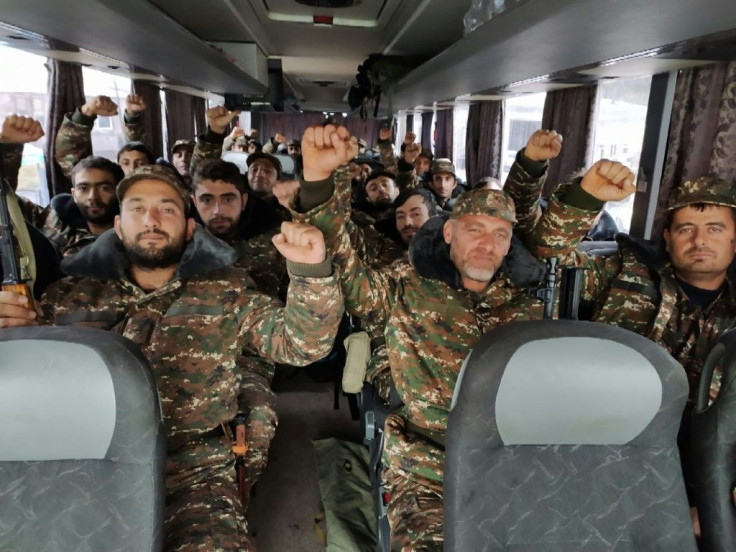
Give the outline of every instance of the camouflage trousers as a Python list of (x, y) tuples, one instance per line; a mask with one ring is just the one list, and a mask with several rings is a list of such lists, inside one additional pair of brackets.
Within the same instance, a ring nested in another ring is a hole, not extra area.
[(246, 440), (248, 447), (245, 460), (246, 470), (246, 484), (251, 487), (256, 481), (267, 464), (268, 460), (268, 451), (277, 427), (277, 416), (275, 410), (276, 397), (270, 388), (270, 382), (260, 374), (252, 372), (245, 372), (243, 376), (238, 398), (239, 410), (246, 415)]
[(387, 468), (383, 474), (390, 497), (387, 512), (391, 534), (391, 552), (443, 552), (443, 498), (441, 494), (417, 481), (408, 474)]
[(211, 466), (199, 473), (195, 483), (180, 486), (171, 492), (167, 492), (164, 523), (164, 552), (248, 552), (255, 551), (255, 547), (248, 534), (244, 509), (239, 498), (232, 461), (219, 466)]

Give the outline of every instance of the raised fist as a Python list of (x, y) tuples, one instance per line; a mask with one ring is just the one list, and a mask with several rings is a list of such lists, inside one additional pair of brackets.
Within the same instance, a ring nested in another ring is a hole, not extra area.
[(422, 150), (421, 144), (416, 143), (412, 143), (407, 145), (404, 151), (404, 158), (406, 162), (412, 164), (416, 161), (417, 157), (421, 154)]
[(237, 111), (229, 111), (223, 106), (216, 106), (206, 111), (207, 120), (210, 128), (215, 134), (222, 134), (226, 131), (227, 126), (232, 120), (236, 116), (241, 112)]
[(387, 141), (391, 139), (392, 134), (392, 130), (390, 127), (388, 128), (381, 127), (379, 130), (379, 140), (383, 141)]
[(553, 130), (537, 130), (530, 137), (524, 150), (524, 156), (530, 160), (539, 162), (546, 161), (556, 158), (559, 154), (561, 150), (563, 139), (562, 135)]
[(355, 157), (358, 153), (357, 139), (351, 135), (345, 126), (325, 125), (315, 125), (306, 129), (301, 142), (303, 161), (303, 176), (306, 181), (317, 181), (327, 179), (332, 172), (340, 166), (347, 163)]
[(274, 141), (278, 144), (283, 144), (287, 141), (287, 137), (282, 133), (277, 133), (274, 137)]
[(407, 132), (405, 135), (403, 143), (407, 147), (412, 144), (416, 141), (416, 134), (412, 132)]
[(126, 112), (132, 116), (136, 116), (141, 114), (145, 110), (147, 106), (145, 101), (141, 95), (135, 94), (129, 94), (126, 98)]
[(296, 199), (300, 190), (300, 184), (298, 180), (288, 180), (286, 181), (280, 181), (275, 184), (272, 189), (273, 194), (281, 205), (287, 209), (292, 208), (296, 205)]
[(108, 96), (100, 95), (86, 102), (80, 109), (83, 114), (90, 117), (95, 116), (113, 116), (118, 114), (118, 106)]
[(324, 261), (326, 257), (326, 250), (324, 237), (321, 231), (310, 224), (291, 222), (283, 222), (281, 228), (281, 232), (272, 238), (272, 242), (279, 252), (288, 260), (294, 262), (310, 264), (318, 264)]
[(581, 187), (587, 192), (601, 201), (620, 201), (635, 192), (635, 175), (629, 168), (621, 163), (603, 159), (597, 162), (585, 173), (581, 182)]
[(18, 115), (9, 115), (4, 119), (0, 128), (0, 141), (7, 143), (23, 144), (36, 141), (42, 137), (44, 133), (40, 123), (32, 118)]

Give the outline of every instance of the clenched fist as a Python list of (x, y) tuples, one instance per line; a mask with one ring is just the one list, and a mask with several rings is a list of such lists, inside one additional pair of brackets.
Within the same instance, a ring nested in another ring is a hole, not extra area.
[(326, 258), (326, 250), (324, 237), (321, 231), (310, 224), (291, 222), (283, 222), (281, 228), (281, 232), (272, 238), (272, 242), (279, 252), (288, 260), (293, 262), (311, 264), (318, 264), (323, 262)]
[(210, 128), (214, 133), (220, 134), (224, 133), (228, 125), (232, 120), (236, 116), (241, 112), (237, 111), (228, 111), (226, 107), (222, 106), (216, 106), (206, 111), (207, 120)]
[(550, 160), (556, 158), (559, 154), (562, 147), (563, 137), (554, 130), (537, 130), (530, 137), (524, 151), (524, 156), (533, 161), (541, 162)]
[(146, 109), (147, 105), (142, 95), (136, 94), (129, 94), (126, 98), (126, 112), (132, 116), (137, 116), (141, 114)]
[(621, 163), (603, 159), (597, 162), (585, 173), (581, 182), (581, 187), (587, 192), (601, 201), (618, 201), (624, 199), (635, 192), (635, 175), (629, 168)]
[(95, 116), (113, 116), (118, 114), (118, 105), (108, 97), (103, 95), (100, 95), (85, 103), (80, 109), (83, 114), (90, 117)]
[(303, 161), (303, 178), (307, 181), (317, 181), (327, 179), (332, 172), (340, 166), (349, 162), (358, 154), (358, 146), (357, 139), (351, 135), (345, 126), (325, 125), (315, 125), (306, 129), (301, 142)]
[(0, 127), (0, 141), (7, 143), (12, 143), (19, 144), (33, 142), (41, 138), (45, 134), (40, 123), (32, 118), (18, 115), (9, 115), (3, 120), (2, 127)]

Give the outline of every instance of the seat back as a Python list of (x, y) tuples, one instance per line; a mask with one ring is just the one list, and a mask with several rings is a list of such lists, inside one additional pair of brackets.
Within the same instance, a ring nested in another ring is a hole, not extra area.
[(166, 454), (165, 430), (155, 383), (145, 358), (132, 342), (106, 331), (72, 327), (29, 327), (0, 330), (0, 543), (8, 550), (148, 551), (161, 549), (163, 512), (165, 494), (164, 469)]
[(510, 324), (486, 334), (470, 354), (461, 373), (448, 423), (445, 477), (445, 549), (452, 551), (483, 550), (512, 550), (516, 551), (639, 550), (695, 551), (695, 546), (676, 438), (688, 391), (687, 379), (681, 366), (657, 345), (634, 333), (604, 324), (566, 320), (541, 320)]
[[(708, 357), (702, 373), (696, 409), (691, 419), (691, 468), (694, 492), (701, 526), (701, 550), (708, 552), (736, 550), (736, 509), (734, 491), (736, 487), (736, 331), (731, 331), (723, 335)], [(717, 397), (709, 405), (709, 394), (713, 372), (718, 365), (722, 370), (720, 385)]]

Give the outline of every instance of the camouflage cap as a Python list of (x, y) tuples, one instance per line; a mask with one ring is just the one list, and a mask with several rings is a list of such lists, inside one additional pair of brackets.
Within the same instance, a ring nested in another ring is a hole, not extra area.
[(175, 142), (171, 149), (172, 155), (177, 149), (181, 148), (185, 148), (193, 150), (195, 146), (195, 142), (191, 140), (182, 139), (175, 141)]
[(497, 217), (512, 223), (516, 223), (515, 208), (514, 203), (511, 197), (503, 191), (482, 189), (477, 189), (465, 192), (458, 197), (450, 215), (450, 219), (456, 219), (466, 215), (484, 215)]
[(233, 142), (235, 145), (246, 146), (249, 141), (248, 137), (244, 136), (238, 136)]
[(270, 162), (276, 170), (277, 174), (277, 179), (280, 179), (281, 175), (282, 168), (280, 160), (275, 156), (265, 152), (258, 151), (249, 155), (246, 160), (246, 165), (249, 167), (255, 161), (259, 159), (264, 159)]
[(430, 168), (430, 172), (433, 174), (445, 173), (449, 173), (455, 176), (456, 172), (455, 168), (450, 159), (444, 158), (440, 158), (432, 161)]
[(189, 192), (183, 184), (179, 176), (173, 172), (170, 168), (160, 165), (145, 165), (136, 169), (120, 181), (116, 189), (116, 194), (120, 203), (122, 203), (125, 194), (132, 184), (141, 180), (148, 179), (159, 180), (169, 185), (174, 188), (184, 201), (185, 208), (185, 212), (189, 212), (191, 200)]
[(685, 206), (700, 203), (726, 206), (736, 208), (736, 187), (734, 183), (730, 183), (723, 179), (713, 176), (707, 176), (692, 180), (686, 181), (676, 188), (672, 193), (669, 201), (668, 210), (678, 209)]

